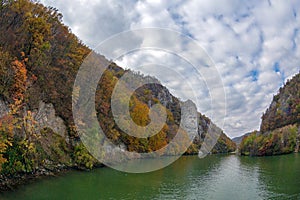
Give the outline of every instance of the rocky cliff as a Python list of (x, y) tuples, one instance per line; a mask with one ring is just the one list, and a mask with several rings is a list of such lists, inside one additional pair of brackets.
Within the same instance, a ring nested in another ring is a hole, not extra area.
[(292, 79), (287, 81), (284, 87), (280, 88), (278, 94), (275, 95), (269, 107), (263, 115), (260, 129), (263, 134), (269, 131), (275, 130), (276, 128), (280, 128), (286, 125), (300, 123), (300, 74), (296, 74)]
[[(13, 178), (23, 174), (31, 174), (44, 173), (70, 167), (85, 169), (90, 169), (100, 164), (97, 160), (93, 158), (82, 143), (73, 121), (72, 112), (72, 94), (75, 77), (84, 58), (92, 51), (80, 42), (74, 34), (70, 33), (69, 28), (63, 25), (61, 20), (62, 16), (55, 8), (45, 8), (43, 5), (26, 0), (18, 1), (1, 1), (0, 6), (0, 131), (0, 164), (2, 189), (7, 181), (7, 177)], [(139, 79), (155, 78), (144, 76), (135, 72), (125, 71), (114, 63), (111, 63), (101, 55), (97, 55), (103, 65), (108, 63), (109, 67), (100, 79), (95, 98), (97, 115), (101, 127), (110, 141), (126, 150), (133, 152), (150, 152), (161, 148), (170, 142), (179, 128), (181, 117), (180, 107), (182, 103), (160, 84), (148, 84), (135, 91), (130, 100), (130, 114), (135, 123), (145, 127), (149, 122), (148, 109), (153, 105), (159, 103), (167, 109), (167, 120), (165, 125), (157, 135), (147, 138), (138, 138), (130, 136), (121, 130), (114, 121), (111, 106), (111, 95), (116, 84), (125, 72), (131, 73)], [(235, 150), (235, 144), (215, 125), (206, 117), (198, 112), (199, 126), (197, 135), (192, 145), (185, 153), (190, 154), (198, 153), (208, 130), (214, 130), (222, 135), (212, 151), (214, 153), (223, 153)], [(177, 153), (176, 149), (174, 152), (162, 152), (167, 155)], [(178, 144), (178, 151), (182, 148)]]
[(287, 81), (285, 85), (281, 88), (279, 90), (278, 94), (275, 95), (269, 107), (263, 115), (261, 124), (260, 128), (260, 132), (255, 132), (244, 138), (241, 144), (240, 149), (241, 153), (247, 155), (256, 155), (260, 156), (269, 155), (273, 155), (289, 153), (296, 151), (297, 153), (299, 150), (300, 126), (300, 74), (296, 74), (292, 79)]

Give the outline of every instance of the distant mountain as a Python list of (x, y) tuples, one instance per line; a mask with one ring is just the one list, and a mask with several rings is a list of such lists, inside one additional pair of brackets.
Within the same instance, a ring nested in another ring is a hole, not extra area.
[[(75, 35), (70, 32), (68, 27), (62, 24), (62, 15), (54, 8), (46, 8), (42, 4), (24, 0), (13, 1), (5, 0), (0, 2), (0, 134), (0, 189), (7, 187), (8, 177), (12, 178), (35, 174), (48, 174), (65, 168), (72, 167), (83, 169), (89, 169), (101, 164), (90, 155), (81, 141), (73, 121), (72, 110), (72, 92), (75, 78), (79, 68), (84, 59), (91, 51)], [(95, 98), (97, 115), (99, 122), (107, 137), (115, 144), (126, 150), (134, 152), (150, 152), (161, 148), (170, 142), (179, 128), (181, 117), (180, 105), (182, 102), (171, 94), (162, 84), (148, 84), (135, 91), (130, 101), (130, 113), (133, 121), (142, 126), (149, 124), (149, 107), (159, 102), (167, 109), (167, 120), (165, 125), (159, 133), (149, 138), (137, 138), (124, 133), (116, 124), (113, 117), (111, 107), (111, 97), (114, 87), (122, 75), (127, 72), (139, 79), (152, 78), (138, 73), (123, 69), (114, 63), (110, 63), (104, 56), (96, 55), (103, 66), (109, 65), (99, 82)], [(211, 153), (224, 153), (234, 151), (236, 146), (210, 119), (199, 113), (199, 131), (191, 147), (187, 149), (186, 154), (194, 154), (198, 152), (209, 129), (223, 133)], [(166, 155), (174, 155), (182, 148), (179, 143), (175, 152), (161, 152)]]
[(255, 132), (244, 138), (240, 146), (241, 154), (248, 155), (256, 155), (260, 156), (269, 155), (273, 155), (289, 153), (296, 151), (297, 152), (299, 151), (300, 129), (300, 75), (299, 73), (290, 80), (288, 80), (284, 87), (280, 88), (278, 94), (275, 95), (269, 107), (263, 115), (261, 124), (260, 129), (260, 133)]
[(252, 133), (250, 132), (251, 133), (247, 133), (243, 135), (236, 137), (232, 139), (231, 140), (236, 143), (237, 146), (239, 146), (242, 141), (244, 137), (246, 137)]

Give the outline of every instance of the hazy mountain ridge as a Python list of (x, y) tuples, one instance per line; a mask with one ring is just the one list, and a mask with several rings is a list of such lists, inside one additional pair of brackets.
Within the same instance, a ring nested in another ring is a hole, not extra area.
[(239, 146), (243, 139), (245, 137), (251, 134), (251, 132), (249, 133), (247, 133), (237, 137), (232, 138), (232, 141), (236, 143), (237, 146)]

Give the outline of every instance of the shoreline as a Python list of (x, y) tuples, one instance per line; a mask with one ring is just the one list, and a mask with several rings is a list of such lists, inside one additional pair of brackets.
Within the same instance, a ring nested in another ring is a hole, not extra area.
[[(17, 190), (20, 187), (24, 185), (29, 184), (40, 179), (50, 177), (54, 177), (62, 175), (70, 171), (85, 171), (87, 172), (100, 168), (108, 167), (103, 164), (100, 163), (95, 165), (92, 169), (81, 168), (77, 166), (67, 166), (59, 164), (58, 164), (51, 169), (47, 168), (41, 168), (35, 171), (36, 172), (24, 173), (19, 173), (14, 175), (10, 175), (0, 174), (0, 193)], [(184, 154), (181, 156), (196, 156), (199, 154)], [(226, 154), (230, 155), (230, 153), (218, 153), (221, 155)], [(217, 154), (208, 154), (211, 155), (219, 155)]]
[[(16, 190), (24, 185), (29, 184), (40, 179), (51, 177), (55, 177), (63, 175), (71, 171), (84, 171), (88, 172), (99, 168), (103, 168), (107, 166), (102, 164), (98, 164), (92, 169), (91, 170), (80, 168), (76, 166), (70, 166), (58, 165), (53, 169), (49, 169), (43, 168), (31, 173), (20, 173), (12, 176), (6, 175), (0, 175), (0, 193), (2, 193)], [(293, 154), (297, 154), (300, 152), (294, 152), (287, 154), (282, 154), (266, 156), (249, 156), (236, 154), (235, 152), (228, 152), (230, 153), (210, 154), (208, 155), (233, 155), (245, 157), (268, 157), (286, 155)], [(195, 156), (198, 154), (185, 154), (181, 156)]]
[[(1, 174), (0, 177), (0, 193), (17, 190), (20, 187), (29, 183), (31, 183), (40, 179), (46, 178), (49, 177), (56, 177), (64, 174), (71, 171), (90, 171), (92, 170), (80, 168), (76, 166), (67, 166), (58, 164), (52, 169), (50, 169), (42, 168), (34, 172), (28, 173), (20, 173), (13, 175), (9, 175)], [(97, 164), (93, 169), (105, 167), (103, 164)]]
[(47, 169), (41, 169), (34, 172), (28, 173), (20, 173), (13, 175), (3, 175), (5, 174), (0, 175), (0, 193), (6, 192), (9, 191), (13, 191), (17, 189), (21, 186), (46, 177), (54, 177), (64, 173), (71, 170), (76, 169), (73, 167), (68, 167), (62, 166), (64, 167), (59, 167), (55, 169), (51, 170)]

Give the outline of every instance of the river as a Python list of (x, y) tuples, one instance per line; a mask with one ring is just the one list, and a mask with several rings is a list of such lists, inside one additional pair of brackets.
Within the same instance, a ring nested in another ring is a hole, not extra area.
[[(121, 172), (108, 168), (100, 168), (89, 172), (75, 171), (71, 171), (57, 177), (47, 177), (29, 184), (20, 187), (15, 191), (0, 194), (0, 199), (6, 200), (13, 199), (27, 200), (58, 199), (70, 200), (101, 199), (155, 199), (159, 200), (176, 199), (228, 199), (232, 200), (237, 199), (300, 199), (300, 154), (291, 154), (287, 155), (268, 157), (242, 157), (234, 155), (212, 155), (200, 160), (197, 156), (184, 156), (166, 168), (154, 172), (142, 174), (130, 174)], [(148, 162), (155, 164), (155, 159)]]

